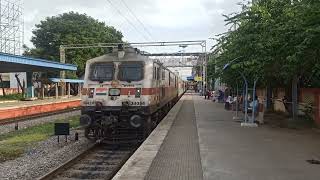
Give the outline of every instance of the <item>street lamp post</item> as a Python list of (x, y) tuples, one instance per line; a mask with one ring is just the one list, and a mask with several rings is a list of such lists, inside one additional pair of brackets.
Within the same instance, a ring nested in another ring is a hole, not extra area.
[[(244, 97), (245, 101), (244, 99), (245, 105), (245, 113), (244, 122), (246, 123), (248, 119), (248, 110), (247, 112), (248, 106), (248, 82), (246, 78), (242, 72), (238, 71), (237, 71), (241, 76), (242, 77), (245, 84), (245, 99)], [(225, 70), (229, 68), (232, 64), (233, 63), (237, 60), (241, 58), (242, 57), (238, 57), (234, 59), (228, 63), (224, 65), (223, 71), (224, 70)]]
[[(249, 123), (248, 118), (248, 83), (247, 79), (243, 73), (239, 71), (237, 71), (241, 76), (242, 77), (245, 84), (245, 95), (244, 99), (245, 105), (245, 112), (244, 123), (241, 123), (241, 126), (245, 126), (256, 127), (256, 125), (253, 121), (252, 123), (253, 120), (252, 120)], [(225, 70), (229, 68), (232, 64), (233, 63), (237, 60), (243, 57), (238, 57), (234, 59), (228, 63), (224, 65), (223, 71), (224, 70)], [(254, 87), (255, 86), (257, 81), (256, 79)], [(252, 119), (253, 119), (254, 118), (254, 114), (252, 117)]]

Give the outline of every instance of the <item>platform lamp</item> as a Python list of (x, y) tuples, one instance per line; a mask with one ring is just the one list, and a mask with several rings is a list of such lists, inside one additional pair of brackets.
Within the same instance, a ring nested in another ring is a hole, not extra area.
[[(253, 110), (253, 114), (251, 120), (252, 121), (249, 121), (248, 114), (248, 83), (247, 79), (243, 73), (239, 71), (237, 71), (241, 76), (243, 79), (245, 86), (245, 115), (244, 122), (241, 123), (241, 126), (253, 127), (257, 127), (258, 126), (254, 121), (254, 107)], [(228, 63), (224, 65), (223, 71), (227, 69), (237, 60), (243, 57), (241, 56), (234, 59)], [(256, 78), (254, 82), (254, 92), (255, 94), (255, 89), (258, 78)]]
[[(243, 73), (239, 71), (238, 72), (241, 76), (243, 79), (245, 86), (245, 113), (244, 122), (247, 123), (248, 121), (248, 110), (247, 112), (248, 106), (248, 83), (247, 79)], [(228, 69), (235, 61), (243, 57), (241, 56), (239, 57), (238, 57), (234, 59), (228, 63), (224, 65), (223, 70), (224, 71)], [(236, 87), (238, 88), (238, 86)], [(238, 93), (238, 89), (237, 90)], [(238, 107), (238, 104), (237, 105)], [(234, 118), (235, 120), (235, 117)]]

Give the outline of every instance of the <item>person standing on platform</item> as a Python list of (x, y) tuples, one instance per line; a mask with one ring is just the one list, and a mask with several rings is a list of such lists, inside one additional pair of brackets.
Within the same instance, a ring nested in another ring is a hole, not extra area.
[(204, 94), (205, 92), (205, 99), (210, 99), (210, 91), (209, 90), (205, 90)]
[(259, 101), (257, 96), (255, 96), (255, 100), (250, 103), (250, 107), (251, 107), (253, 111), (253, 107), (255, 111), (255, 117), (257, 117), (259, 113)]
[(230, 110), (230, 106), (232, 102), (232, 98), (231, 95), (229, 95), (226, 100), (225, 104), (225, 108), (226, 110)]

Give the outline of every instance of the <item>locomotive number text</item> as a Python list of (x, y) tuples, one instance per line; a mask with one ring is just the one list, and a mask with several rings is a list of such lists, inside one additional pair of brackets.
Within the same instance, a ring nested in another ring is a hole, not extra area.
[(145, 105), (145, 102), (141, 102), (137, 101), (139, 102), (130, 102), (130, 105), (133, 106), (141, 106)]

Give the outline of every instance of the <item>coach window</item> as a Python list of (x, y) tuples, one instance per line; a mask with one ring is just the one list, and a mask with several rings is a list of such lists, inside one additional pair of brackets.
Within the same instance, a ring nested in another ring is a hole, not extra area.
[(158, 77), (157, 76), (158, 68), (156, 66), (155, 71), (155, 79), (156, 81)]
[(161, 72), (161, 68), (159, 66), (157, 73), (157, 80), (158, 80), (162, 79), (160, 78)]
[(157, 70), (155, 66), (153, 68), (153, 79), (156, 80), (156, 72)]
[(162, 69), (162, 80), (165, 80), (165, 69)]
[(156, 78), (154, 79), (158, 80), (159, 78), (158, 73), (159, 69), (160, 68), (156, 67)]

